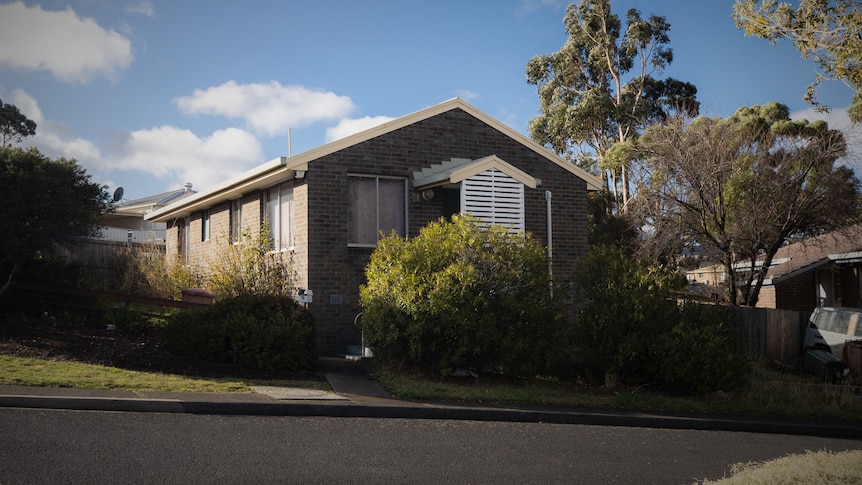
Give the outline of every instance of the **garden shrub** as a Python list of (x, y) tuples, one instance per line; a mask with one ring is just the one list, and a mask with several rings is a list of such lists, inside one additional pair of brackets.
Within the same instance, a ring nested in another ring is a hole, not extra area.
[(663, 358), (662, 373), (659, 381), (669, 388), (696, 393), (703, 393), (716, 390), (727, 390), (734, 389), (748, 383), (752, 373), (751, 364), (746, 355), (733, 344), (736, 337), (726, 323), (727, 314), (720, 307), (689, 302), (685, 302), (680, 308), (679, 321), (671, 330), (668, 339), (662, 341), (664, 348), (660, 349)]
[(251, 369), (270, 371), (291, 371), (312, 369), (315, 357), (313, 316), (290, 297), (266, 295), (244, 295), (239, 297), (222, 299), (211, 305), (177, 314), (168, 323), (163, 331), (165, 345), (171, 349), (193, 357), (214, 362), (236, 364)]
[(551, 291), (548, 261), (544, 247), (529, 236), (509, 234), (503, 226), (483, 226), (470, 216), (454, 215), (450, 223), (442, 219), (423, 228), (417, 237), (406, 239), (393, 234), (379, 241), (366, 269), (367, 283), (359, 289), (363, 311), (362, 328), (366, 340), (380, 359), (415, 366), (424, 370), (446, 374), (458, 370), (488, 371), (512, 375), (534, 375), (546, 372), (560, 351), (565, 324), (556, 293)]
[(123, 286), (122, 290), (159, 298), (180, 300), (183, 288), (196, 288), (202, 285), (203, 279), (195, 269), (186, 264), (178, 256), (171, 264), (164, 254), (156, 250), (145, 249), (135, 252), (129, 263), (129, 267), (119, 269), (123, 274), (123, 280), (128, 282), (128, 286)]
[(255, 294), (285, 296), (296, 295), (295, 274), (291, 260), (285, 260), (283, 252), (273, 252), (268, 223), (264, 223), (259, 231), (244, 231), (239, 243), (223, 244), (223, 248), (209, 265), (210, 273), (206, 286), (215, 293), (218, 298)]
[(628, 385), (652, 385), (684, 392), (699, 392), (732, 388), (745, 382), (748, 372), (747, 360), (732, 345), (720, 314), (693, 304), (680, 305), (671, 295), (685, 283), (679, 275), (654, 264), (631, 257), (618, 247), (596, 246), (579, 266), (577, 281), (581, 290), (589, 297), (580, 314), (576, 334), (576, 344), (579, 350), (581, 366), (587, 376), (610, 383), (616, 381)]

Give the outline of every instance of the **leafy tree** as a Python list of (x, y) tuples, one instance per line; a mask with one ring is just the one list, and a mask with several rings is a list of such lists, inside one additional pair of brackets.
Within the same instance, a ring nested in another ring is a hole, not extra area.
[(0, 147), (10, 146), (12, 142), (20, 143), (25, 138), (34, 135), (36, 130), (36, 123), (23, 115), (15, 105), (4, 103), (0, 98)]
[(639, 196), (634, 213), (646, 231), (642, 248), (650, 256), (667, 259), (682, 252), (684, 245), (697, 246), (708, 258), (724, 265), (731, 304), (754, 305), (775, 252), (792, 236), (818, 233), (847, 225), (860, 211), (859, 181), (848, 167), (834, 165), (845, 153), (846, 145), (841, 131), (830, 130), (825, 122), (790, 121), (788, 107), (777, 103), (740, 109), (728, 119), (700, 117), (692, 121), (681, 119), (663, 126), (650, 127), (637, 142), (615, 147), (613, 155), (641, 159), (638, 189)]
[(6, 280), (0, 290), (0, 297), (7, 292), (26, 263), (34, 258), (53, 253), (57, 246), (72, 243), (76, 238), (96, 235), (99, 229), (98, 221), (100, 214), (112, 207), (105, 187), (90, 181), (90, 176), (73, 160), (60, 159), (52, 160), (33, 148), (26, 150), (20, 148), (0, 147), (0, 198), (2, 205), (0, 212), (0, 227), (4, 228), (4, 237), (0, 239), (0, 264)]
[(663, 121), (679, 109), (694, 116), (699, 108), (694, 85), (669, 78), (663, 80), (655, 78), (673, 59), (672, 50), (668, 47), (670, 26), (664, 17), (654, 16), (644, 19), (637, 9), (627, 11), (625, 26), (611, 10), (609, 0), (582, 0), (579, 6), (569, 5), (564, 21), (569, 38), (560, 50), (550, 55), (539, 55), (529, 61), (526, 71), (527, 82), (537, 86), (542, 114), (530, 121), (529, 128), (532, 138), (551, 147), (558, 153), (590, 171), (610, 174), (610, 185), (616, 193), (618, 174), (623, 208), (629, 201), (629, 189), (626, 165), (610, 165), (604, 159), (605, 152), (612, 144), (633, 138), (648, 124)]
[(360, 288), (360, 298), (363, 309), (362, 330), (376, 357), (389, 361), (411, 365), (428, 371), (446, 373), (460, 369), (498, 372), (510, 375), (536, 375), (548, 371), (563, 344), (562, 333), (566, 325), (559, 304), (560, 291), (551, 291), (546, 249), (533, 238), (509, 234), (503, 226), (481, 226), (470, 216), (454, 215), (451, 222), (441, 220), (424, 227), (418, 236), (410, 239), (392, 235), (379, 242), (366, 269), (367, 283)]
[(823, 106), (816, 100), (817, 89), (824, 80), (842, 80), (855, 92), (849, 112), (850, 118), (855, 124), (862, 121), (862, 37), (862, 14), (858, 0), (801, 0), (795, 9), (790, 4), (771, 0), (737, 0), (734, 6), (734, 18), (738, 28), (744, 28), (746, 35), (754, 35), (774, 43), (784, 38), (793, 42), (804, 58), (814, 60), (819, 70), (813, 83), (809, 84), (804, 99), (810, 104), (827, 112), (829, 108)]

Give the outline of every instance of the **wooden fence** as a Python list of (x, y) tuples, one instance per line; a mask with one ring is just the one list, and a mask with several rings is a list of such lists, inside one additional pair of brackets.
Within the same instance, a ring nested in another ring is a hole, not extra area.
[(144, 243), (133, 243), (129, 244), (115, 241), (101, 240), (82, 240), (72, 246), (61, 248), (61, 255), (67, 260), (78, 265), (85, 270), (83, 277), (86, 284), (92, 285), (118, 278), (127, 262), (137, 254), (143, 252), (152, 252), (163, 255), (165, 251), (164, 245)]
[(729, 325), (738, 333), (738, 345), (751, 355), (788, 366), (798, 366), (801, 360), (804, 335), (809, 313), (786, 310), (746, 307), (725, 307), (727, 312)]

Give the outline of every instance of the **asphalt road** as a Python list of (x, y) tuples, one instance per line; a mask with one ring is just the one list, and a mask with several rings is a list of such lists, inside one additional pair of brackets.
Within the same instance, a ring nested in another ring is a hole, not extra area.
[(272, 417), (78, 411), (0, 408), (0, 484), (183, 483), (449, 483), (639, 483), (679, 484), (723, 477), (732, 463), (771, 459), (803, 451), (862, 449), (862, 441), (766, 434), (569, 425), (465, 421), (311, 417)]

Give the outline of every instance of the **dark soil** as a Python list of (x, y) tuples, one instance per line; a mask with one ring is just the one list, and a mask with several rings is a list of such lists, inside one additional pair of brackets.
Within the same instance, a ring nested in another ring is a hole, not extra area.
[(106, 324), (69, 324), (41, 318), (36, 321), (21, 322), (0, 316), (0, 355), (34, 358), (55, 361), (68, 361), (102, 365), (130, 370), (205, 377), (231, 377), (251, 379), (271, 379), (314, 378), (314, 373), (295, 374), (291, 373), (266, 373), (233, 365), (208, 362), (182, 356), (163, 347), (158, 329), (151, 328), (142, 330), (122, 329), (109, 330)]

